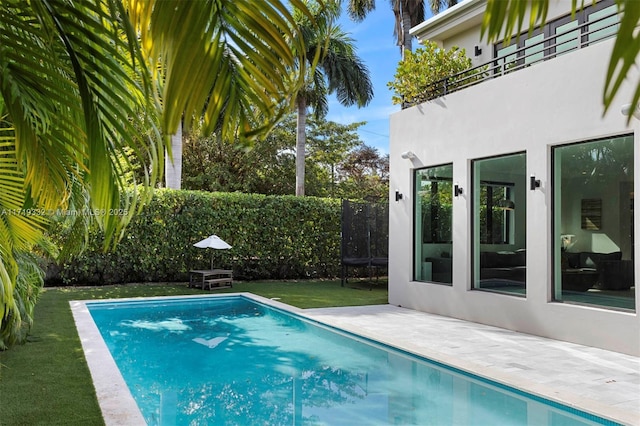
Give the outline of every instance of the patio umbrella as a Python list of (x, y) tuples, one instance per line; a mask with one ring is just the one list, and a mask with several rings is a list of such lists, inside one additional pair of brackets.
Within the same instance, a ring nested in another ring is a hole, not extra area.
[[(224, 249), (228, 249), (233, 248), (229, 244), (216, 235), (212, 235), (194, 244), (195, 247), (202, 248)], [(212, 253), (211, 264), (211, 269), (213, 269), (213, 255)]]

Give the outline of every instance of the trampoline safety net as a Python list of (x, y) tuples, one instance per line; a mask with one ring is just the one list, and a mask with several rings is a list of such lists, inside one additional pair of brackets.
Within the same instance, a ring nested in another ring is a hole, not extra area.
[(388, 267), (388, 238), (389, 232), (388, 203), (375, 203), (355, 202), (343, 199), (342, 203), (341, 226), (341, 241), (342, 285), (346, 281), (349, 267), (368, 267), (369, 279), (373, 268)]

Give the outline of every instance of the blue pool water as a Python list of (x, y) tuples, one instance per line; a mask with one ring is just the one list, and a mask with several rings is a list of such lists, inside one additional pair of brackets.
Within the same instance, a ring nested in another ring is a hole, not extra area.
[(90, 302), (87, 306), (146, 421), (151, 425), (375, 425), (398, 424), (431, 425), (577, 425), (614, 424), (604, 419), (498, 384), (308, 320), (239, 296), (190, 299), (177, 298), (131, 302)]

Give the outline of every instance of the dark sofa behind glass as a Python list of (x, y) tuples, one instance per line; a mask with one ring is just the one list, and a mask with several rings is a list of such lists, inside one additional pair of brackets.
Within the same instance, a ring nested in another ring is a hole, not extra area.
[(627, 290), (634, 285), (633, 260), (622, 260), (622, 253), (618, 251), (610, 253), (582, 252), (562, 252), (562, 270), (567, 276), (566, 272), (573, 273), (580, 271), (594, 271), (598, 277), (594, 277), (594, 286), (601, 289), (610, 290)]
[(480, 280), (500, 280), (512, 282), (512, 284), (524, 284), (526, 281), (526, 250), (519, 250), (515, 252), (494, 252), (484, 251), (480, 253)]

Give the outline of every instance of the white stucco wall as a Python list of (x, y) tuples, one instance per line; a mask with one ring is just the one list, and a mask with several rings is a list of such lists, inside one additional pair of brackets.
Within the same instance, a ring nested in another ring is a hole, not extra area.
[[(636, 313), (552, 302), (551, 278), (553, 266), (550, 251), (552, 245), (551, 178), (551, 147), (555, 145), (633, 133), (638, 137), (640, 121), (633, 119), (628, 127), (621, 106), (629, 103), (637, 74), (627, 80), (633, 83), (623, 87), (608, 113), (603, 115), (602, 94), (609, 55), (614, 42), (610, 40), (510, 74), (391, 115), (390, 166), (390, 185), (389, 300), (391, 304), (548, 337), (636, 355), (640, 355), (640, 320)], [(471, 234), (470, 161), (477, 158), (519, 152), (527, 152), (527, 176), (534, 175), (541, 180), (541, 189), (527, 192), (527, 297), (523, 298), (475, 290), (471, 290)], [(453, 262), (453, 286), (412, 282), (413, 258), (413, 192), (412, 183), (413, 169), (453, 162), (453, 181), (464, 188), (464, 195), (454, 199)], [(639, 184), (639, 150), (635, 141), (635, 186)], [(412, 160), (401, 159), (403, 151), (413, 151), (418, 158)], [(393, 202), (396, 189), (405, 195), (400, 202)], [(640, 224), (636, 214), (635, 228), (640, 230)], [(640, 269), (636, 261), (636, 277), (640, 276)], [(640, 306), (636, 292), (636, 311)]]

